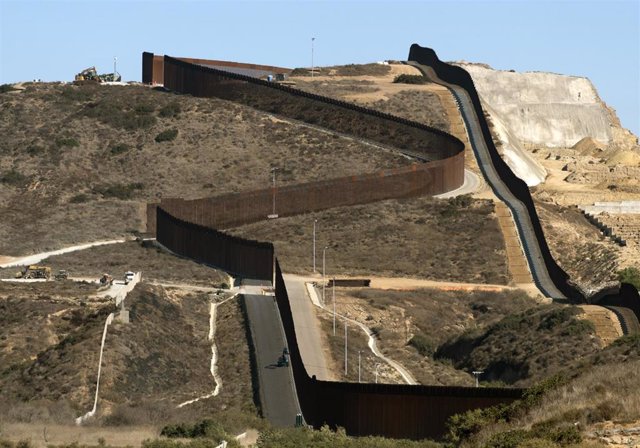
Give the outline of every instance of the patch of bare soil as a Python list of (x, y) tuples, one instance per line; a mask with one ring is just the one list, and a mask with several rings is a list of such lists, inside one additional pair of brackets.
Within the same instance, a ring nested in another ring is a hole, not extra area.
[[(19, 95), (0, 95), (0, 207), (0, 254), (19, 255), (92, 240), (120, 236), (144, 229), (144, 202), (162, 197), (206, 197), (224, 193), (262, 188), (271, 184), (271, 167), (279, 167), (278, 180), (283, 185), (327, 178), (327, 167), (331, 167), (330, 177), (348, 176), (406, 164), (408, 159), (339, 136), (278, 119), (249, 107), (221, 100), (174, 95), (139, 86), (66, 86), (44, 83), (30, 86)], [(173, 140), (155, 140), (161, 133), (175, 129), (178, 133)]]
[[(108, 273), (118, 280), (123, 276), (126, 271), (142, 272), (143, 280), (170, 282), (180, 282), (211, 287), (229, 285), (229, 276), (225, 273), (187, 259), (175, 256), (153, 246), (146, 247), (135, 241), (110, 245), (98, 246), (83, 250), (55, 256), (43, 260), (41, 264), (52, 267), (52, 272), (62, 269), (67, 270), (72, 277), (89, 278), (97, 280), (101, 277), (103, 273)], [(0, 269), (0, 278), (12, 277), (20, 268)], [(56, 284), (51, 281), (47, 284)]]
[(315, 213), (261, 222), (228, 230), (233, 234), (247, 238), (273, 242), (284, 271), (294, 273), (311, 273), (313, 269), (313, 222), (317, 219), (316, 268), (321, 273), (323, 248), (327, 247), (326, 254), (326, 275), (346, 276), (375, 275), (393, 277), (407, 276), (438, 280), (478, 283), (505, 284), (509, 282), (503, 238), (493, 211), (493, 202), (486, 200), (437, 200), (425, 197), (408, 200), (392, 200), (360, 206), (335, 208)]

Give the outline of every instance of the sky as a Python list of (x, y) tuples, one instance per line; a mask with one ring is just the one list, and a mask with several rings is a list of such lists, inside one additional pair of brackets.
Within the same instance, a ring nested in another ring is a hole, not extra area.
[(433, 48), (443, 61), (462, 60), (487, 63), (494, 68), (521, 71), (543, 71), (587, 77), (594, 83), (602, 99), (617, 111), (623, 125), (640, 136), (640, 0), (580, 1), (424, 1), (402, 2), (380, 1), (295, 1), (291, 2), (190, 0), (146, 1), (106, 1), (0, 0), (0, 84), (35, 79), (46, 81), (71, 80), (76, 73), (89, 66), (96, 66), (99, 73), (113, 72), (114, 56), (124, 80), (141, 80), (141, 53), (145, 51), (168, 55), (258, 63), (288, 67), (311, 66), (311, 38), (315, 36), (314, 63), (319, 66), (378, 61), (387, 59), (406, 60), (411, 43)]

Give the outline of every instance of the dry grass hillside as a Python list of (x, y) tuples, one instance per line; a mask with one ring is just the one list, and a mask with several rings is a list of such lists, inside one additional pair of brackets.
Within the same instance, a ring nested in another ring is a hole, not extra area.
[[(218, 308), (216, 339), (219, 356), (218, 370), (223, 383), (220, 395), (177, 409), (179, 403), (210, 393), (215, 386), (210, 371), (211, 347), (208, 341), (210, 300), (221, 300), (207, 293), (163, 288), (142, 283), (126, 298), (126, 306), (130, 313), (131, 324), (114, 321), (109, 328), (105, 348), (97, 419), (89, 423), (113, 426), (160, 427), (176, 421), (190, 421), (207, 416), (219, 418), (235, 431), (243, 429), (255, 419), (248, 347), (245, 336), (244, 319), (238, 302), (232, 299)], [(1, 363), (0, 376), (0, 420), (5, 422), (37, 424), (72, 424), (74, 419), (91, 409), (93, 400), (100, 342), (106, 316), (115, 309), (111, 300), (92, 298), (97, 286), (67, 281), (50, 283), (16, 284), (0, 282)]]
[(12, 255), (55, 248), (76, 242), (113, 237), (144, 229), (143, 203), (161, 197), (201, 197), (270, 186), (271, 167), (278, 167), (279, 183), (287, 184), (375, 171), (408, 163), (407, 159), (336, 135), (285, 121), (247, 107), (219, 100), (179, 96), (140, 86), (77, 86), (53, 84), (31, 84), (23, 91), (0, 94), (0, 202), (0, 254)]
[(327, 246), (326, 261), (327, 275), (363, 275), (410, 276), (438, 280), (506, 284), (510, 281), (505, 258), (504, 241), (494, 214), (492, 202), (461, 197), (443, 201), (425, 197), (409, 200), (390, 200), (368, 205), (335, 208), (315, 213), (256, 223), (229, 230), (232, 234), (252, 239), (273, 241), (284, 272), (312, 273), (312, 254), (313, 222), (317, 218), (317, 269), (321, 272), (323, 248)]

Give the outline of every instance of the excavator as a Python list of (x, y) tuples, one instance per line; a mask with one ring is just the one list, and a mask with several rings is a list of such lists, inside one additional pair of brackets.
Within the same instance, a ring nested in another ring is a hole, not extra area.
[(79, 73), (75, 76), (75, 83), (79, 84), (87, 82), (94, 82), (98, 83), (105, 82), (117, 82), (121, 81), (121, 75), (118, 73), (110, 73), (106, 74), (98, 75), (97, 71), (95, 67), (90, 67), (85, 69)]

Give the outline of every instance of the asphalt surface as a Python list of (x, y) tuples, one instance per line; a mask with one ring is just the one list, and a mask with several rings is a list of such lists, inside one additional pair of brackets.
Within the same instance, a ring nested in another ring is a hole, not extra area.
[(263, 416), (272, 424), (278, 427), (294, 427), (296, 414), (300, 412), (291, 369), (290, 367), (278, 367), (277, 363), (286, 344), (279, 313), (273, 296), (257, 295), (244, 295), (253, 344), (255, 349), (259, 386), (260, 398)]
[(535, 283), (545, 296), (556, 299), (566, 298), (558, 289), (550, 277), (543, 259), (542, 254), (530, 217), (524, 204), (514, 196), (498, 174), (491, 160), (490, 154), (482, 133), (477, 115), (467, 92), (462, 88), (456, 85), (447, 83), (439, 79), (432, 68), (412, 62), (408, 62), (417, 68), (430, 80), (446, 87), (451, 91), (459, 105), (466, 128), (470, 138), (470, 142), (480, 168), (487, 182), (491, 187), (494, 193), (511, 209), (518, 231)]
[(327, 364), (322, 342), (320, 325), (312, 302), (308, 295), (306, 284), (307, 281), (317, 281), (318, 279), (302, 277), (289, 274), (283, 274), (294, 320), (296, 334), (303, 362), (306, 370), (309, 376), (315, 375), (318, 380), (336, 380), (330, 373)]

